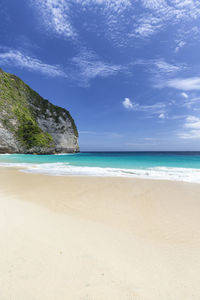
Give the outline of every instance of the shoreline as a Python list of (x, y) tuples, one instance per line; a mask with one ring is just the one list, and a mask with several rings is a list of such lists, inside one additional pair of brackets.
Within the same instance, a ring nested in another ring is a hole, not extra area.
[(37, 174), (24, 173), (12, 168), (0, 168), (0, 247), (1, 251), (0, 266), (3, 276), (0, 276), (1, 299), (6, 300), (14, 299), (61, 300), (67, 299), (74, 300), (136, 300), (178, 300), (199, 300), (200, 296), (199, 278), (200, 274), (200, 203), (199, 199), (200, 189), (199, 184), (157, 180), (109, 177), (91, 177), (49, 176)]
[(148, 180), (159, 181), (181, 182), (185, 183), (200, 184), (200, 169), (184, 168), (176, 167), (178, 168), (166, 167), (159, 167), (144, 169), (122, 169), (118, 168), (98, 167), (77, 166), (64, 163), (11, 163), (0, 163), (0, 168), (9, 168), (18, 169), (18, 171), (28, 174), (34, 174), (51, 176), (68, 177), (86, 177), (93, 178), (91, 177), (102, 178), (120, 178)]

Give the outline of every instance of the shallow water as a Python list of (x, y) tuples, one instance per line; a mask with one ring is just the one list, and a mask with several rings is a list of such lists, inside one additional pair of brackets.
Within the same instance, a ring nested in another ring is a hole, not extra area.
[(18, 166), (27, 172), (40, 173), (51, 175), (80, 175), (103, 176), (112, 176), (133, 177), (157, 179), (163, 179), (176, 180), (190, 182), (196, 182), (200, 183), (200, 152), (89, 152), (85, 153), (54, 155), (25, 155), (21, 154), (7, 155), (0, 155), (0, 164), (3, 166)]

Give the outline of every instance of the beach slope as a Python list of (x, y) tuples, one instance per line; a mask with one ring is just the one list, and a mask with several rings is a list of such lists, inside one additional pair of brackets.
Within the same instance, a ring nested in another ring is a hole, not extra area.
[(200, 300), (200, 295), (200, 185), (187, 183), (119, 178), (76, 177), (60, 177), (21, 173), (17, 169), (9, 168), (1, 168), (0, 175), (0, 300), (34, 300), (62, 300), (66, 299), (75, 300), (140, 300)]

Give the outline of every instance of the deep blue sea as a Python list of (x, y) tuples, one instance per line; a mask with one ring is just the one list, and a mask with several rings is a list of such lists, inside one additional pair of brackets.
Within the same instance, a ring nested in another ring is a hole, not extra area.
[(0, 155), (0, 166), (14, 166), (18, 167), (25, 172), (39, 173), (51, 175), (78, 175), (101, 176), (117, 176), (126, 177), (175, 180), (200, 183), (200, 152), (89, 152), (73, 154), (51, 155), (25, 155), (19, 154), (7, 155), (9, 154)]

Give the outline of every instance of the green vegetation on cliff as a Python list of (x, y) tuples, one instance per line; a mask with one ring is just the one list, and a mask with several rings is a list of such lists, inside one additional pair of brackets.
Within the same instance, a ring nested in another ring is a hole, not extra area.
[(54, 147), (54, 141), (52, 136), (48, 133), (43, 131), (38, 125), (37, 118), (41, 116), (43, 118), (48, 119), (50, 113), (55, 123), (59, 123), (59, 119), (60, 117), (65, 120), (70, 119), (75, 136), (78, 137), (77, 129), (73, 119), (68, 111), (52, 104), (47, 100), (44, 99), (21, 80), (21, 79), (14, 75), (3, 72), (0, 68), (0, 121), (5, 128), (12, 132), (22, 147), (29, 149), (36, 147)]
[(15, 108), (14, 112), (17, 117), (19, 124), (18, 128), (15, 133), (17, 138), (25, 148), (29, 149), (35, 147), (53, 147), (54, 145), (53, 139), (49, 133), (43, 132), (29, 111), (25, 108), (24, 109), (20, 108)]

